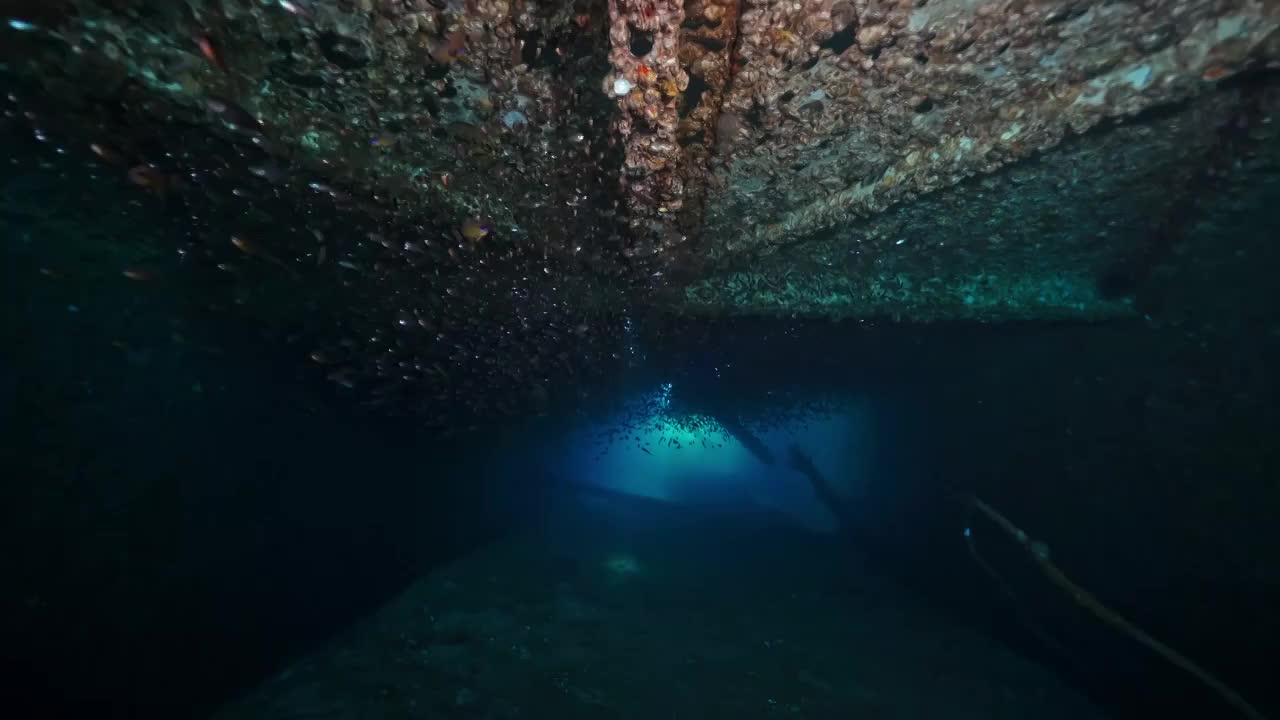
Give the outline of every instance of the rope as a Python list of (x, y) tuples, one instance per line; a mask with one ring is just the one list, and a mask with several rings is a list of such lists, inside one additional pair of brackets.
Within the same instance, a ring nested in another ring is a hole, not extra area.
[(1225, 701), (1250, 720), (1267, 720), (1265, 716), (1245, 700), (1241, 695), (1180, 653), (1149, 635), (1100, 602), (1095, 597), (1068, 578), (1049, 558), (1048, 548), (1044, 543), (1033, 540), (1023, 531), (1003, 515), (977, 497), (971, 495), (969, 499), (973, 506), (1008, 534), (1026, 550), (1051, 582), (1068, 594), (1075, 602), (1088, 610), (1104, 623), (1127, 635), (1177, 667), (1192, 675), (1219, 694)]

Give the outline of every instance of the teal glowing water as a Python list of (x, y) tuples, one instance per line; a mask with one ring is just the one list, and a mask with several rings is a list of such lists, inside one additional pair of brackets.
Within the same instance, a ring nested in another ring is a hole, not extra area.
[[(854, 503), (867, 479), (869, 452), (874, 441), (869, 403), (853, 403), (829, 416), (784, 424), (748, 439), (738, 437), (712, 416), (675, 416), (670, 413), (670, 385), (664, 385), (653, 395), (639, 399), (636, 405), (650, 410), (641, 416), (629, 409), (617, 419), (630, 419), (629, 427), (611, 441), (602, 440), (599, 426), (584, 427), (571, 434), (566, 448), (552, 457), (552, 472), (582, 484), (663, 501), (726, 510), (761, 510), (774, 512), (806, 528), (823, 532), (835, 530), (835, 520), (813, 493), (809, 484), (785, 462), (791, 445), (798, 445), (829, 475), (840, 480), (838, 490)], [(777, 462), (766, 462), (770, 454)]]

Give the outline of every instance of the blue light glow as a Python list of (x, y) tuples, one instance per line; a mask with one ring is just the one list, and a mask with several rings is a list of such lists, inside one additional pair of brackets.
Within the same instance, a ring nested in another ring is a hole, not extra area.
[(851, 502), (856, 502), (864, 478), (870, 440), (869, 423), (865, 408), (857, 404), (838, 414), (775, 428), (760, 434), (759, 439), (778, 460), (773, 466), (764, 463), (710, 416), (689, 416), (683, 423), (670, 416), (672, 386), (668, 382), (636, 404), (651, 410), (646, 418), (628, 412), (619, 417), (632, 419), (632, 429), (619, 432), (612, 442), (601, 436), (601, 427), (586, 427), (572, 434), (567, 450), (555, 460), (557, 474), (568, 476), (574, 482), (664, 501), (723, 510), (767, 510), (780, 513), (800, 525), (825, 532), (834, 529), (835, 521), (814, 494), (809, 483), (786, 463), (790, 446), (797, 443)]

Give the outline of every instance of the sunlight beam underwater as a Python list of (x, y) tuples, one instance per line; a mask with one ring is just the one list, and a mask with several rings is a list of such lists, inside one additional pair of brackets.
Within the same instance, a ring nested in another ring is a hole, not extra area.
[(639, 396), (633, 406), (622, 412), (609, 423), (582, 428), (571, 434), (566, 450), (558, 458), (554, 472), (577, 484), (673, 503), (721, 511), (768, 511), (780, 514), (793, 524), (819, 532), (834, 532), (837, 522), (813, 493), (809, 484), (787, 464), (774, 462), (793, 444), (800, 444), (832, 478), (837, 478), (838, 489), (855, 500), (865, 472), (863, 467), (870, 438), (866, 408), (855, 402), (839, 413), (785, 424), (756, 435), (736, 421), (704, 415), (671, 415), (671, 384), (663, 384), (654, 392)]

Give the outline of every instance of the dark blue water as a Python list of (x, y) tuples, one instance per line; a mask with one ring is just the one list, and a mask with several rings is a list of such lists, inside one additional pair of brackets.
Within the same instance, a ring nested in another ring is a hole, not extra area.
[[(782, 532), (816, 533), (814, 541), (958, 627), (972, 628), (1053, 674), (1113, 717), (1136, 717), (1193, 706), (1217, 715), (1222, 701), (1124, 637), (1105, 627), (1056, 589), (1009, 538), (957, 500), (959, 491), (975, 490), (1052, 546), (1054, 560), (1111, 606), (1267, 703), (1267, 651), (1275, 637), (1268, 609), (1276, 591), (1248, 558), (1266, 556), (1271, 410), (1264, 404), (1214, 410), (1239, 420), (1198, 423), (1194, 407), (1173, 419), (1147, 402), (1155, 356), (1166, 373), (1206, 371), (1212, 354), (1169, 360), (1181, 340), (1131, 327), (1021, 329), (995, 332), (937, 329), (877, 335), (882, 353), (794, 387), (794, 393), (836, 388), (848, 404), (831, 413), (764, 423), (756, 432), (777, 457), (767, 466), (722, 429), (705, 434), (720, 445), (670, 471), (676, 449), (642, 456), (632, 437), (601, 445), (594, 436), (618, 426), (618, 415), (556, 418), (442, 438), (406, 422), (361, 415), (326, 396), (280, 356), (234, 331), (184, 324), (185, 342), (150, 339), (127, 351), (111, 348), (121, 316), (60, 287), (8, 284), (6, 328), (4, 432), (5, 660), (9, 703), (51, 716), (173, 717), (203, 715), (324, 643), (412, 582), (545, 518), (564, 487), (594, 486), (677, 502), (708, 516), (703, 532), (712, 543), (726, 519), (758, 512)], [(845, 534), (786, 457), (791, 445), (807, 449), (840, 484), (852, 528)], [(6, 274), (29, 277), (37, 251), (9, 239)], [(145, 313), (157, 327), (180, 318), (162, 297), (137, 302), (130, 323)], [(965, 551), (963, 529), (971, 527), (994, 578)], [(826, 569), (807, 578), (839, 583), (850, 570), (828, 556)], [(763, 556), (755, 568), (766, 579), (793, 561)], [(732, 411), (722, 395), (699, 408), (703, 416)], [(942, 347), (953, 358), (945, 374), (928, 367)], [(760, 545), (727, 540), (726, 552), (759, 552)], [(1164, 433), (1176, 433), (1182, 448), (1154, 446)], [(744, 372), (782, 373), (789, 361), (779, 356), (772, 366)], [(210, 354), (192, 348), (215, 340), (229, 350)], [(642, 485), (665, 471), (662, 493)], [(1252, 465), (1227, 465), (1233, 453), (1246, 453)], [(703, 600), (686, 590), (691, 608)]]
[[(520, 343), (484, 334), (494, 316), (477, 310), (453, 326), (449, 394), (431, 399), (388, 391), (410, 354), (343, 358), (364, 375), (345, 375), (334, 360), (376, 324), (362, 314), (369, 287), (277, 271), (270, 258), (229, 273), (197, 260), (202, 234), (240, 220), (214, 213), (193, 220), (191, 195), (143, 193), (93, 160), (75, 123), (31, 99), (54, 142), (33, 136), (31, 119), (9, 106), (0, 134), (0, 703), (12, 717), (775, 717), (1040, 717), (1049, 712), (1119, 718), (1237, 716), (1229, 698), (1133, 637), (1133, 627), (1168, 645), (1274, 718), (1280, 711), (1272, 667), (1280, 630), (1280, 403), (1280, 319), (1275, 292), (1275, 164), (1227, 190), (1228, 211), (1202, 214), (1198, 242), (1162, 248), (1159, 262), (1185, 252), (1199, 259), (1171, 284), (1150, 268), (1114, 280), (1120, 294), (1151, 281), (1140, 316), (1097, 324), (866, 323), (815, 318), (667, 318), (638, 303), (578, 331), (571, 324)], [(291, 231), (299, 206), (283, 195), (266, 199), (255, 227)], [(1030, 534), (1025, 544), (974, 507), (978, 497)], [(573, 335), (587, 335), (581, 360), (557, 355)], [(553, 380), (523, 378), (527, 364)], [(514, 304), (540, 302), (527, 287)], [(410, 325), (394, 312), (376, 323)]]

